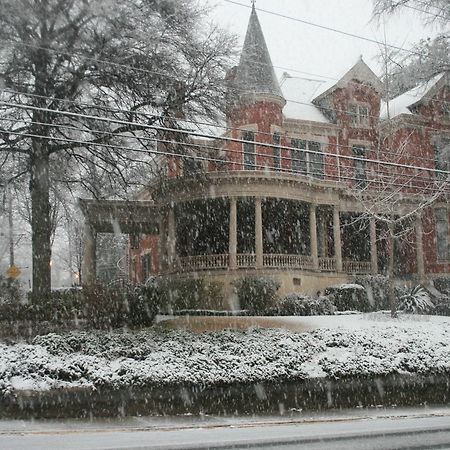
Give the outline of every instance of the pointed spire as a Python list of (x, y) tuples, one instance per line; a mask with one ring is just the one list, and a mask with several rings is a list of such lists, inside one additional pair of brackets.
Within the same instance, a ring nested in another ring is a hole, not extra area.
[(272, 63), (255, 7), (255, 2), (252, 0), (252, 9), (243, 48), (240, 59), (235, 80), (236, 86), (240, 89), (249, 92), (274, 95), (283, 99), (283, 95), (280, 88)]

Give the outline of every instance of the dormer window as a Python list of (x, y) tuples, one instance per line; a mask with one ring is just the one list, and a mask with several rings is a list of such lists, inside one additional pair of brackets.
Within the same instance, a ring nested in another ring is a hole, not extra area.
[(348, 110), (350, 121), (351, 126), (356, 127), (369, 127), (369, 110), (368, 106), (359, 104), (350, 104)]

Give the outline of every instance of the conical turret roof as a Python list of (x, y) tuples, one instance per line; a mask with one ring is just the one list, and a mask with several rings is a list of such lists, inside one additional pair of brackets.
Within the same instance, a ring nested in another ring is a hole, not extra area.
[(252, 93), (265, 94), (269, 94), (284, 98), (276, 76), (258, 17), (254, 5), (253, 5), (250, 17), (244, 44), (236, 74), (235, 83), (236, 87), (241, 90)]

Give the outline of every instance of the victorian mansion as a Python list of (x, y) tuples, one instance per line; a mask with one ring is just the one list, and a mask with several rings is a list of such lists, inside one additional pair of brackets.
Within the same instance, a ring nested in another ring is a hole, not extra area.
[[(388, 102), (383, 101), (383, 84), (361, 58), (336, 82), (295, 77), (285, 73), (280, 80), (276, 77), (256, 11), (253, 6), (239, 63), (227, 76), (230, 93), (227, 122), (217, 140), (193, 135), (183, 157), (169, 155), (159, 160), (165, 177), (152, 183), (125, 207), (118, 203), (115, 210), (124, 217), (122, 230), (130, 233), (129, 268), (131, 280), (142, 283), (151, 275), (179, 277), (199, 276), (223, 282), (225, 287), (238, 277), (257, 274), (280, 280), (282, 292), (316, 293), (328, 286), (351, 281), (354, 275), (386, 274), (391, 248), (394, 253), (394, 272), (396, 276), (422, 282), (450, 272), (448, 181), (450, 173), (450, 100), (449, 73), (443, 73)], [(82, 205), (88, 221), (85, 257), (85, 280), (92, 279), (95, 268), (95, 232), (101, 230), (101, 211), (87, 201)], [(144, 224), (137, 234), (127, 223)]]

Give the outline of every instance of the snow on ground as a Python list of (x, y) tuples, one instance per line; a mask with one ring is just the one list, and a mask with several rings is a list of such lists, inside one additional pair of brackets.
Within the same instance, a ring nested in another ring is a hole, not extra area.
[[(157, 385), (194, 384), (210, 385), (228, 383), (300, 380), (317, 377), (341, 378), (351, 376), (379, 376), (393, 374), (450, 374), (450, 318), (430, 316), (402, 316), (396, 320), (383, 313), (373, 313), (347, 316), (277, 317), (276, 328), (252, 327), (248, 329), (196, 333), (186, 330), (174, 330), (159, 326), (139, 331), (88, 332), (80, 331), (60, 335), (52, 334), (36, 337), (32, 344), (0, 344), (0, 396), (22, 390), (38, 391), (59, 388), (71, 388), (108, 386), (114, 388)], [(202, 320), (216, 319), (202, 316)], [(300, 332), (306, 328), (312, 331)]]

